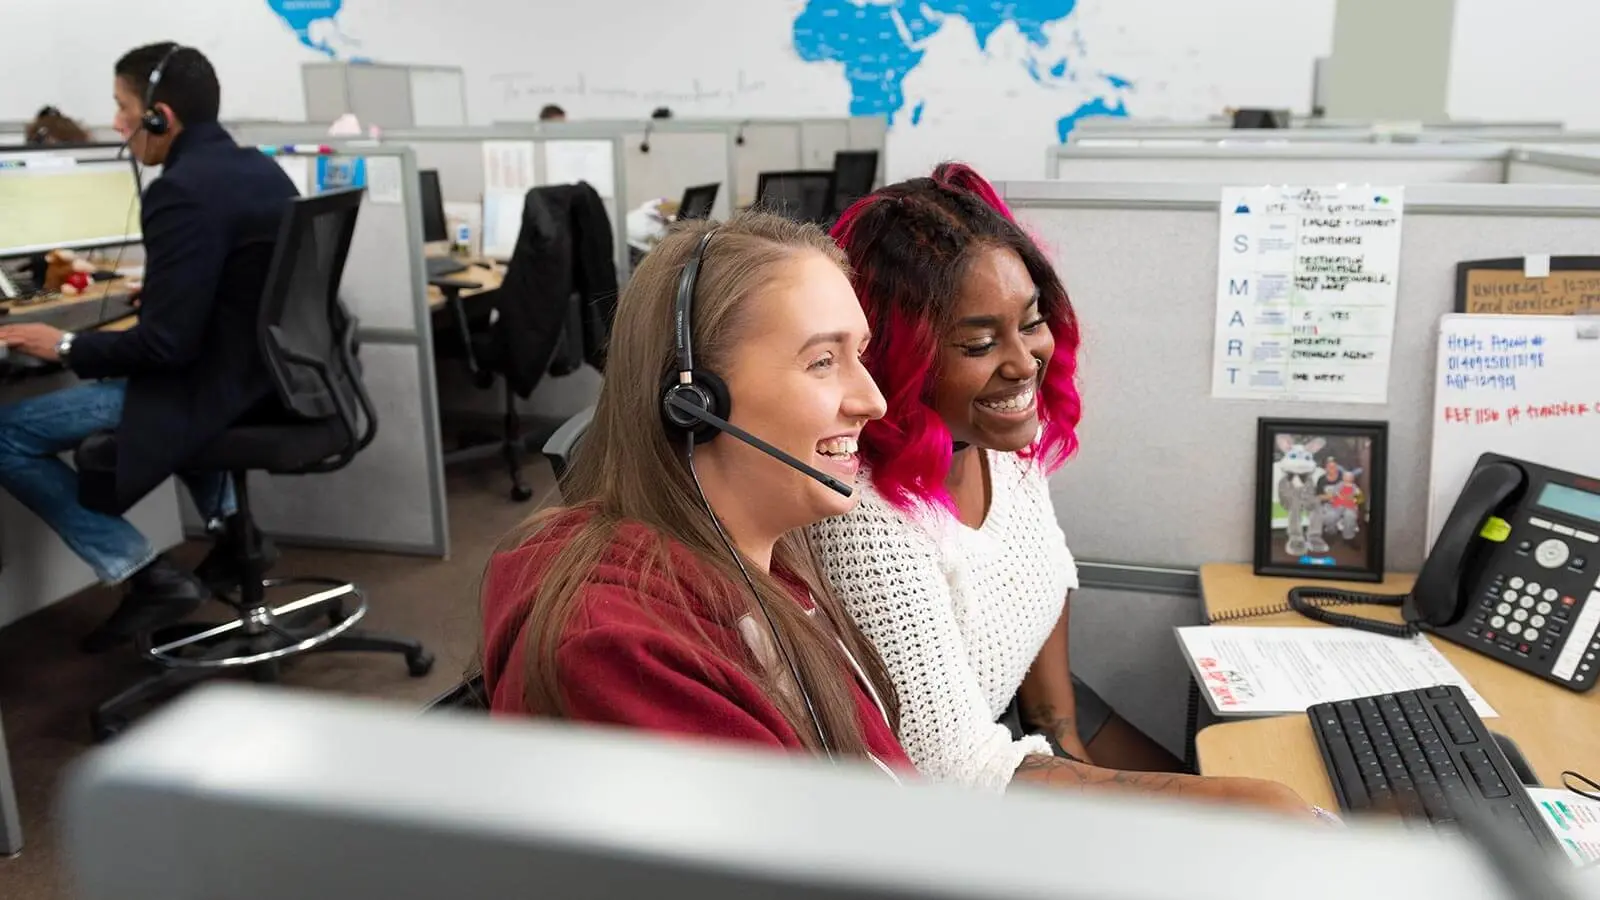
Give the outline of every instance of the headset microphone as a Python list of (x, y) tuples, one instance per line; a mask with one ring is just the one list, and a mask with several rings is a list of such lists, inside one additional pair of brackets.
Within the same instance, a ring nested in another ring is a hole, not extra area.
[(749, 445), (820, 483), (844, 497), (853, 497), (854, 489), (836, 478), (826, 474), (714, 414), (707, 411), (681, 395), (673, 394), (665, 402), (674, 409), (710, 427), (727, 434)]

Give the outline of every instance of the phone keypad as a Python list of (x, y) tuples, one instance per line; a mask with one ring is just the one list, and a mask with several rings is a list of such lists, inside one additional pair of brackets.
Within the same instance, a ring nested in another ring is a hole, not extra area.
[(1519, 576), (1507, 576), (1503, 573), (1492, 578), (1475, 611), (1468, 630), (1469, 638), (1495, 647), (1504, 653), (1543, 661), (1549, 659), (1565, 634), (1577, 603), (1576, 598), (1564, 595), (1554, 587)]

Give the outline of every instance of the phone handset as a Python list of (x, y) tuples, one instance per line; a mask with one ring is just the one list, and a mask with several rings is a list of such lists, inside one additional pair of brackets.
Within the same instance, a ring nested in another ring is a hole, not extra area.
[[(1487, 523), (1523, 485), (1527, 478), (1523, 470), (1510, 462), (1496, 461), (1477, 467), (1460, 494), (1409, 594), (1377, 594), (1326, 588), (1298, 587), (1289, 590), (1289, 607), (1316, 621), (1397, 637), (1410, 637), (1419, 633), (1423, 624), (1437, 627), (1452, 624), (1464, 615), (1469, 598), (1461, 591), (1461, 582)], [(1362, 604), (1401, 607), (1403, 623), (1395, 624), (1333, 612), (1324, 607)]]

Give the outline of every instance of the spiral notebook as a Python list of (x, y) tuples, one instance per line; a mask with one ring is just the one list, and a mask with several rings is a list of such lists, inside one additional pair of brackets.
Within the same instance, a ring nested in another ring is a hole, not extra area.
[(1319, 703), (1445, 684), (1458, 685), (1482, 718), (1498, 716), (1462, 675), (1425, 637), (1400, 638), (1344, 629), (1283, 627), (1234, 627), (1211, 625), (1176, 628), (1178, 640), (1202, 694), (1215, 714), (1221, 717), (1245, 717), (1303, 713), (1306, 708)]

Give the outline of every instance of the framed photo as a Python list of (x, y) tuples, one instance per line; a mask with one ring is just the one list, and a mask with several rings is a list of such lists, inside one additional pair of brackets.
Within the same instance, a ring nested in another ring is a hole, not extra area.
[(1263, 418), (1258, 421), (1256, 481), (1254, 568), (1255, 574), (1378, 582), (1384, 575), (1387, 422)]

